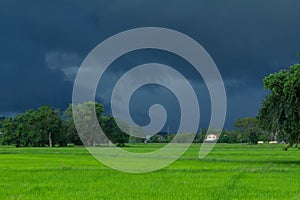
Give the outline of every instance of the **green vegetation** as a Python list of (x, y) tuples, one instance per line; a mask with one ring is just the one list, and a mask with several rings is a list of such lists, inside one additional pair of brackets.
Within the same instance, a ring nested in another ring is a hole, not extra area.
[[(216, 146), (205, 159), (199, 159), (200, 144), (205, 138), (206, 130), (202, 129), (195, 137), (192, 145), (179, 160), (165, 168), (154, 172), (142, 174), (130, 174), (117, 171), (105, 166), (93, 158), (86, 149), (82, 147), (66, 148), (68, 144), (82, 145), (80, 138), (84, 138), (85, 145), (97, 148), (115, 148), (102, 146), (109, 144), (109, 140), (128, 151), (140, 153), (155, 151), (166, 144), (152, 144), (153, 143), (168, 143), (174, 138), (174, 134), (160, 133), (148, 139), (151, 144), (134, 144), (124, 147), (124, 143), (142, 143), (146, 138), (140, 138), (130, 137), (119, 128), (114, 118), (103, 114), (103, 107), (100, 103), (89, 102), (69, 107), (63, 114), (57, 109), (45, 105), (35, 110), (29, 110), (11, 119), (7, 118), (0, 118), (0, 144), (7, 145), (0, 147), (0, 199), (7, 199), (219, 199), (300, 199), (300, 150), (295, 148), (288, 151), (279, 151), (283, 148), (286, 149), (290, 146), (297, 145), (300, 141), (300, 65), (296, 64), (289, 69), (272, 74), (264, 79), (264, 87), (271, 91), (262, 104), (258, 117), (237, 119), (234, 125), (237, 130), (224, 130), (220, 137)], [(107, 137), (97, 137), (92, 134), (99, 122)], [(281, 144), (256, 144), (259, 140), (264, 141), (275, 140), (289, 142), (288, 147)], [(79, 119), (75, 126), (72, 112), (78, 113)], [(40, 148), (60, 146), (65, 148)], [(96, 116), (90, 115), (95, 108)], [(79, 139), (76, 129), (81, 130)], [(128, 127), (124, 124), (129, 130), (134, 131), (133, 127)], [(243, 144), (228, 144), (230, 143), (245, 143)]]
[[(126, 133), (122, 131), (125, 126), (127, 130), (134, 130), (134, 127), (129, 127), (124, 123), (122, 130), (118, 127), (115, 119), (111, 116), (103, 115), (104, 110), (101, 104), (94, 102), (87, 102), (75, 106), (71, 104), (64, 113), (62, 118), (59, 111), (49, 106), (43, 106), (36, 110), (29, 110), (22, 114), (10, 119), (0, 119), (1, 132), (3, 133), (0, 138), (0, 144), (5, 145), (14, 145), (17, 147), (40, 147), (57, 145), (58, 146), (66, 146), (69, 144), (82, 145), (81, 138), (87, 146), (108, 146), (110, 141), (118, 146), (125, 146), (125, 143), (140, 143), (148, 139), (152, 143), (168, 143), (174, 138), (174, 134), (164, 133), (160, 133), (149, 138), (145, 134), (144, 138), (129, 137)], [(277, 73), (271, 74), (264, 79), (264, 87), (271, 92), (264, 100), (260, 109), (257, 117), (253, 118), (248, 117), (237, 119), (234, 125), (237, 130), (224, 130), (219, 139), (219, 143), (250, 143), (255, 144), (259, 141), (267, 142), (271, 140), (278, 140), (278, 142), (285, 141), (289, 145), (283, 149), (286, 150), (295, 144), (296, 148), (300, 140), (300, 64), (296, 64), (288, 70), (282, 70)], [(201, 129), (194, 139), (193, 143), (201, 143), (205, 140), (206, 130)], [(77, 127), (75, 128), (73, 113), (78, 113)], [(99, 124), (103, 131), (100, 136), (95, 131)], [(96, 116), (90, 115), (95, 107)], [(76, 133), (79, 129), (80, 136)], [(98, 119), (93, 120), (94, 116)]]
[[(102, 144), (108, 144), (108, 141), (105, 136), (106, 141), (96, 141), (96, 136), (90, 133), (94, 133), (95, 126), (101, 125), (103, 130), (111, 141), (119, 146), (123, 146), (128, 141), (129, 137), (127, 134), (120, 130), (115, 121), (112, 117), (103, 114), (103, 107), (101, 104), (93, 102), (87, 102), (75, 106), (71, 104), (63, 114), (64, 120), (62, 120), (60, 111), (49, 106), (43, 106), (35, 110), (31, 109), (26, 111), (22, 114), (18, 115), (11, 119), (7, 118), (0, 120), (1, 129), (0, 130), (3, 134), (0, 138), (0, 144), (5, 145), (14, 145), (17, 147), (43, 147), (47, 146), (51, 147), (55, 145), (58, 146), (66, 146), (69, 144), (81, 145), (82, 143), (77, 133), (76, 128), (81, 130), (81, 139), (84, 139), (85, 145), (92, 146), (96, 146)], [(78, 126), (75, 128), (72, 112), (72, 108), (80, 115), (80, 119), (77, 123)], [(97, 124), (93, 123), (92, 111), (95, 107), (97, 118), (96, 120)]]
[[(258, 145), (236, 144), (217, 144), (211, 153), (203, 160), (198, 159), (199, 144), (193, 144), (181, 158), (168, 167), (155, 172), (143, 174), (129, 174), (113, 170), (96, 161), (84, 148), (18, 148), (4, 147), (0, 148), (0, 199), (218, 199), (300, 199), (300, 165), (299, 161), (300, 151), (295, 149), (288, 151), (281, 151), (282, 145), (274, 145), (268, 144)], [(152, 151), (164, 145), (162, 144), (142, 144), (124, 148), (129, 151), (140, 152)]]
[(297, 145), (300, 141), (300, 64), (295, 64), (297, 65), (291, 66), (289, 70), (282, 70), (277, 73), (271, 74), (264, 79), (264, 87), (272, 92), (267, 96), (264, 101), (260, 110), (258, 118), (264, 130), (272, 132), (277, 133), (280, 138), (282, 138), (288, 142), (290, 146)]
[[(66, 126), (68, 129), (69, 135), (77, 135), (76, 129), (79, 130), (80, 138), (85, 141), (84, 145), (88, 146), (107, 145), (109, 144), (109, 140), (118, 146), (123, 146), (127, 143), (129, 139), (129, 135), (123, 132), (118, 126), (114, 118), (107, 115), (103, 115), (104, 110), (102, 105), (98, 103), (92, 102), (87, 102), (77, 105), (70, 105), (64, 113), (64, 116), (67, 117), (66, 122)], [(100, 125), (104, 133), (95, 133), (96, 127)], [(95, 116), (92, 115), (92, 112), (95, 107), (96, 118), (98, 119), (93, 119)], [(72, 117), (74, 112), (78, 118), (77, 120)], [(75, 130), (74, 120), (77, 125)], [(106, 138), (104, 135), (105, 132)]]
[(35, 110), (29, 110), (22, 114), (15, 117), (11, 119), (4, 119), (1, 123), (2, 127), (0, 131), (4, 133), (1, 139), (3, 145), (4, 144), (9, 145), (13, 144), (17, 147), (24, 146), (45, 146), (47, 143), (51, 148), (53, 145), (53, 141), (58, 144), (62, 146), (66, 146), (66, 138), (64, 138), (63, 131), (62, 126), (63, 128), (62, 122), (59, 115), (59, 111), (54, 109), (49, 106), (43, 106)]
[(253, 118), (247, 117), (245, 118), (243, 118), (237, 119), (234, 125), (237, 129), (238, 137), (240, 141), (249, 143), (253, 144), (257, 144), (258, 141), (262, 141), (266, 142), (270, 141), (272, 134), (269, 133), (261, 129), (259, 125), (259, 121), (257, 118)]

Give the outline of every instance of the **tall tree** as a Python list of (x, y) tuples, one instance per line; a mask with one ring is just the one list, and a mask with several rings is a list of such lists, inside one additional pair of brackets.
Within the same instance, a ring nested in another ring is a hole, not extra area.
[(258, 118), (262, 127), (266, 130), (277, 133), (289, 143), (288, 147), (284, 149), (287, 149), (289, 147), (299, 143), (300, 137), (300, 64), (295, 64), (297, 65), (291, 66), (289, 70), (282, 70), (277, 73), (271, 74), (264, 79), (264, 85), (265, 89), (272, 91), (265, 99), (259, 112)]
[[(109, 145), (109, 140), (113, 143), (119, 146), (124, 146), (124, 144), (128, 142), (129, 136), (120, 129), (117, 124), (114, 118), (107, 115), (103, 115), (104, 110), (102, 105), (98, 103), (94, 102), (87, 102), (80, 104), (76, 105), (70, 105), (64, 113), (66, 120), (66, 124), (68, 135), (78, 139), (77, 131), (76, 129), (80, 129), (80, 137), (84, 142), (85, 145), (93, 146), (100, 145)], [(73, 116), (73, 111), (78, 115), (81, 120), (78, 120), (75, 128), (75, 126)], [(104, 132), (98, 133), (95, 132), (96, 128), (94, 128), (100, 124), (101, 127)], [(96, 115), (97, 119), (95, 120), (93, 114), (92, 116), (92, 111), (95, 107)], [(96, 120), (97, 124), (94, 124)], [(104, 133), (106, 136), (105, 138)]]
[(40, 132), (40, 133), (42, 137), (42, 142), (47, 141), (49, 145), (49, 147), (52, 147), (54, 142), (58, 143), (62, 146), (66, 146), (64, 134), (62, 131), (62, 122), (60, 117), (59, 110), (53, 108), (47, 105), (39, 108), (38, 109), (35, 115), (36, 115), (35, 130)]
[[(101, 133), (96, 133), (95, 131), (98, 124), (104, 110), (102, 105), (98, 103), (92, 102), (85, 102), (85, 103), (74, 105), (71, 104), (64, 113), (64, 114), (66, 118), (66, 124), (68, 129), (67, 132), (73, 137), (78, 139), (77, 136), (77, 132), (76, 128), (78, 129), (80, 129), (79, 134), (80, 132), (80, 138), (84, 141), (84, 145), (95, 146), (99, 144), (103, 144), (100, 138)], [(78, 120), (75, 128), (74, 120), (73, 116), (73, 112), (75, 112), (77, 116), (79, 116), (80, 120)], [(96, 112), (96, 118), (98, 119), (94, 119), (94, 117), (92, 114), (94, 108)], [(95, 121), (98, 123), (97, 125), (96, 123), (95, 125)]]

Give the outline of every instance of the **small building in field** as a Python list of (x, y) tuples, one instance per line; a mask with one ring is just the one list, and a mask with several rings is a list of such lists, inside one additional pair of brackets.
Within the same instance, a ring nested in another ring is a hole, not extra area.
[(216, 134), (208, 134), (205, 139), (205, 142), (214, 142), (218, 140), (218, 135)]
[(264, 141), (258, 141), (257, 144), (264, 144)]

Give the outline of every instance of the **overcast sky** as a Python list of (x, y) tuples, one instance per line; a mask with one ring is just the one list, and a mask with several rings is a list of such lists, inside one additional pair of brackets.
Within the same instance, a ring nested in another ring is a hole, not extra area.
[[(238, 118), (256, 115), (262, 101), (267, 93), (263, 88), (262, 79), (269, 74), (289, 66), (299, 61), (296, 52), (300, 51), (300, 0), (253, 0), (249, 1), (227, 0), (195, 0), (191, 1), (157, 0), (113, 0), (87, 1), (71, 0), (67, 1), (59, 0), (47, 1), (17, 0), (0, 0), (0, 7), (0, 116), (12, 116), (31, 108), (36, 108), (42, 105), (49, 104), (57, 108), (65, 109), (71, 101), (73, 83), (77, 70), (88, 53), (102, 41), (111, 36), (125, 30), (140, 27), (162, 27), (177, 30), (193, 38), (204, 47), (214, 60), (219, 69), (225, 83), (228, 101), (227, 115), (225, 127), (232, 128), (234, 121)], [(197, 96), (200, 103), (201, 119), (200, 126), (206, 126), (210, 117), (210, 101), (205, 85), (200, 77), (196, 76), (191, 66), (185, 61), (173, 55), (157, 50), (146, 50), (133, 52), (123, 56), (114, 62), (98, 87), (97, 98), (105, 107), (106, 112), (110, 113), (110, 98), (114, 84), (122, 74), (136, 65), (152, 62), (162, 63), (173, 67), (181, 72), (191, 83), (196, 90)], [(149, 106), (154, 103), (160, 103), (165, 106), (168, 113), (167, 125), (173, 130), (177, 127), (180, 114), (177, 99), (165, 88), (151, 85), (139, 89), (132, 98), (131, 106), (133, 119), (142, 125), (146, 125), (149, 119), (147, 114)]]

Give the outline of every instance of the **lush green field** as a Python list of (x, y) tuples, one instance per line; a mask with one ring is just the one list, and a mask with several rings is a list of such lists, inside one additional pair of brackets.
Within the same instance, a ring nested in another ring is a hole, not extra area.
[[(300, 199), (300, 150), (292, 149), (288, 151), (282, 151), (282, 145), (248, 145), (236, 144), (232, 145), (218, 144), (210, 154), (203, 160), (198, 159), (199, 144), (193, 146), (178, 160), (168, 167), (155, 172), (143, 174), (129, 174), (113, 170), (103, 165), (96, 160), (83, 148), (18, 148), (0, 147), (0, 199), (290, 199)], [(131, 151), (152, 151), (162, 145), (146, 144), (126, 148)]]

